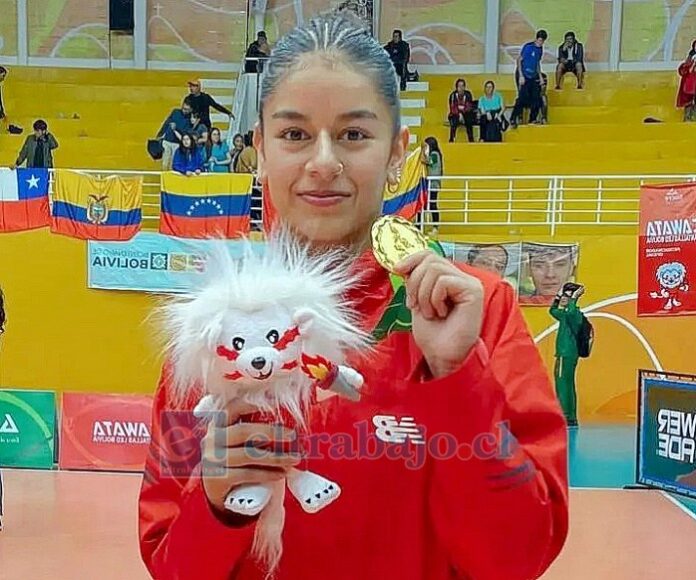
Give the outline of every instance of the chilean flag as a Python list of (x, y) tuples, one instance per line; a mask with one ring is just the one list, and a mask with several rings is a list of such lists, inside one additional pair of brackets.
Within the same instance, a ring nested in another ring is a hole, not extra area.
[(5, 168), (0, 168), (0, 232), (11, 232), (34, 229), (48, 226), (50, 222), (49, 204), (48, 200), (49, 174), (47, 169), (22, 169), (12, 170)]

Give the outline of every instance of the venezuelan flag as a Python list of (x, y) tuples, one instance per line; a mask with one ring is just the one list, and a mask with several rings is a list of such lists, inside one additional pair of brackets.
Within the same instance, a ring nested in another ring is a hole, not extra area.
[(382, 214), (387, 215), (398, 215), (407, 219), (412, 220), (423, 208), (426, 202), (428, 187), (426, 166), (420, 162), (420, 148), (408, 155), (404, 163), (399, 184), (396, 192), (392, 193), (385, 186)]
[(250, 228), (251, 193), (253, 180), (252, 174), (214, 173), (188, 177), (172, 172), (163, 172), (161, 178), (161, 198), (160, 233), (183, 238), (201, 238), (214, 237), (235, 238), (247, 234)]
[(112, 176), (102, 179), (68, 170), (56, 170), (55, 175), (51, 232), (81, 239), (109, 241), (123, 241), (131, 239), (140, 229), (142, 218), (142, 178), (125, 178), (118, 176)]
[(12, 170), (0, 167), (0, 232), (12, 232), (33, 229), (48, 226), (50, 222), (48, 195), (49, 174), (47, 169), (22, 169)]

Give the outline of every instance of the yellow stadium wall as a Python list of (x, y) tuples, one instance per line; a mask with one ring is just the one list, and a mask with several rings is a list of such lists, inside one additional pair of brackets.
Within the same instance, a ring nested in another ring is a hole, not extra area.
[[(160, 362), (152, 327), (145, 321), (157, 298), (140, 293), (88, 290), (86, 286), (86, 243), (39, 231), (0, 236), (0, 284), (5, 288), (8, 310), (8, 326), (0, 350), (0, 386), (11, 387), (96, 392), (152, 392), (157, 380)], [(691, 344), (693, 318), (664, 319), (636, 317), (634, 299), (603, 307), (599, 311), (612, 318), (592, 318), (597, 336), (593, 356), (579, 364), (579, 413), (582, 421), (633, 420), (636, 406), (636, 369), (655, 367), (636, 333), (643, 337), (665, 369), (693, 373), (696, 367), (689, 349), (677, 346)], [(634, 294), (636, 275), (636, 240), (634, 236), (534, 237), (537, 241), (580, 242), (579, 278), (588, 288), (581, 304), (586, 308), (603, 300)], [(544, 307), (525, 307), (524, 314), (534, 336), (551, 326), (552, 321)], [(553, 362), (555, 332), (540, 342), (540, 350), (550, 370)], [(513, 236), (504, 240), (483, 236), (466, 236), (467, 241), (516, 241)]]

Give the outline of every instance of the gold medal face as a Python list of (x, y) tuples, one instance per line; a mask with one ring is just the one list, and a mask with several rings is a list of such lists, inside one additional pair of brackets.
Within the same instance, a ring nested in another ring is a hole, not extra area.
[(372, 238), (373, 252), (378, 262), (387, 270), (393, 273), (395, 265), (404, 259), (418, 252), (429, 249), (428, 241), (424, 234), (409, 221), (398, 216), (390, 215), (379, 218), (373, 225), (371, 230)]

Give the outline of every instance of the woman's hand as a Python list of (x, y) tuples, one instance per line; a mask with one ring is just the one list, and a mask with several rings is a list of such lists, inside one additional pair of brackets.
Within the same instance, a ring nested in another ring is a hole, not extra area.
[(445, 376), (455, 371), (462, 363), (479, 338), (483, 315), (483, 286), (478, 279), (459, 270), (454, 264), (430, 251), (424, 251), (413, 255), (396, 265), (395, 271), (406, 278), (407, 305), (412, 311), (412, 330), (415, 341), (422, 352), (434, 377)]
[(237, 423), (241, 415), (253, 413), (256, 409), (247, 405), (231, 403), (221, 415), (224, 419), (210, 422), (207, 433), (202, 442), (202, 477), (203, 487), (210, 503), (221, 512), (225, 512), (225, 500), (232, 489), (244, 484), (264, 484), (284, 478), (290, 468), (294, 467), (302, 460), (298, 454), (276, 452), (263, 448), (282, 442), (290, 442), (297, 439), (294, 431), (281, 427), (263, 423)]

